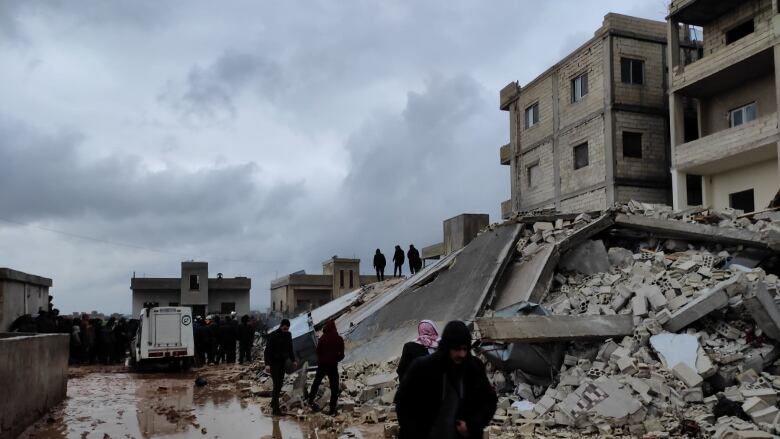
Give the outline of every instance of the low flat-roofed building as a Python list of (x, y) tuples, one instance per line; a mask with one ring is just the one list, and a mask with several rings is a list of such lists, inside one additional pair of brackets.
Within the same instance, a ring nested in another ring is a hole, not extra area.
[(333, 257), (323, 262), (323, 274), (308, 274), (303, 271), (299, 271), (276, 279), (271, 282), (271, 310), (285, 314), (295, 314), (318, 307), (349, 292), (357, 289), (366, 284), (376, 282), (376, 275), (360, 275), (360, 259), (345, 258)]
[(0, 333), (8, 330), (15, 319), (24, 314), (36, 315), (40, 310), (48, 311), (49, 301), (49, 289), (52, 285), (52, 279), (26, 273), (8, 268), (0, 267)]
[(239, 315), (249, 314), (250, 302), (251, 279), (247, 277), (224, 278), (220, 272), (216, 278), (208, 278), (208, 262), (181, 262), (181, 276), (173, 278), (159, 278), (135, 277), (131, 278), (132, 302), (132, 315), (137, 317), (146, 302), (154, 302), (162, 306), (191, 306), (194, 316), (210, 314), (226, 314), (234, 311)]

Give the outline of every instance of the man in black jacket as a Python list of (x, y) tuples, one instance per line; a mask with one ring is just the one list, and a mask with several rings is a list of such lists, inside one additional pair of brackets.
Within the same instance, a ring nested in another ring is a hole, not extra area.
[(404, 253), (402, 249), (399, 245), (396, 244), (393, 258), (394, 266), (394, 276), (398, 276), (398, 277), (402, 276), (402, 268), (405, 261), (405, 257)]
[(255, 327), (250, 323), (250, 319), (248, 315), (244, 315), (241, 319), (241, 323), (239, 326), (238, 334), (239, 350), (239, 363), (242, 364), (246, 361), (251, 363), (252, 360), (251, 349), (255, 339)]
[(281, 415), (279, 400), (285, 372), (285, 363), (288, 361), (292, 362), (292, 368), (297, 370), (297, 363), (295, 360), (292, 343), (292, 336), (289, 331), (290, 327), (290, 321), (283, 318), (278, 329), (269, 334), (266, 347), (264, 353), (264, 358), (266, 366), (266, 373), (270, 373), (273, 383), (272, 400), (271, 404), (274, 415)]
[(470, 353), (471, 335), (465, 324), (459, 321), (452, 321), (445, 326), (438, 349), (434, 354), (416, 359), (402, 379), (395, 398), (396, 410), (400, 427), (400, 439), (418, 439), (439, 438), (443, 439), (466, 438), (482, 438), (483, 430), (489, 423), (495, 413), (497, 405), (497, 397), (487, 377), (483, 363)]
[(384, 272), (386, 264), (386, 260), (385, 256), (381, 253), (380, 249), (377, 249), (373, 260), (373, 265), (376, 271), (377, 281), (384, 281)]
[(407, 257), (409, 262), (409, 266), (411, 274), (414, 275), (421, 267), (421, 259), (418, 250), (413, 246), (415, 245), (410, 245), (409, 249), (407, 253)]

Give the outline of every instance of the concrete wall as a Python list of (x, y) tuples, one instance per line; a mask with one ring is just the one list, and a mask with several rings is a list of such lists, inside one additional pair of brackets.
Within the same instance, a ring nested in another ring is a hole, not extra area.
[[(204, 262), (182, 262), (181, 267), (181, 298), (179, 302), (188, 304), (207, 305), (210, 303), (209, 296), (208, 273), (208, 263)], [(195, 275), (199, 276), (199, 289), (195, 290), (190, 290), (190, 275)]]
[(714, 208), (719, 209), (729, 207), (729, 194), (745, 190), (754, 189), (755, 205), (756, 211), (767, 207), (780, 186), (780, 180), (777, 159), (729, 171), (709, 177), (711, 195)]
[(763, 77), (751, 80), (743, 85), (729, 90), (701, 101), (701, 122), (703, 136), (719, 132), (730, 128), (729, 123), (729, 111), (736, 108), (752, 102), (756, 102), (757, 110), (757, 118), (776, 112), (777, 108), (775, 93), (775, 84), (774, 72)]
[(709, 23), (704, 29), (704, 58), (726, 47), (725, 32), (733, 27), (754, 17), (755, 34), (770, 31), (770, 19), (773, 14), (772, 9), (772, 0), (744, 0), (742, 4), (729, 13), (725, 14)]
[[(615, 176), (620, 178), (655, 181), (664, 181), (668, 179), (669, 148), (666, 134), (668, 127), (668, 120), (663, 116), (626, 112), (615, 112)], [(642, 133), (642, 158), (625, 157), (623, 151), (623, 132)]]
[(61, 334), (46, 334), (21, 336), (0, 333), (0, 386), (3, 396), (0, 400), (0, 439), (14, 439), (22, 430), (42, 416), (48, 410), (66, 397), (69, 348), (69, 336)]
[(462, 214), (455, 217), (447, 219), (443, 223), (444, 253), (449, 254), (464, 247), (475, 238), (480, 230), (489, 225), (489, 214)]
[(244, 291), (236, 290), (214, 290), (212, 289), (209, 294), (209, 299), (207, 309), (209, 313), (221, 313), (221, 304), (225, 302), (235, 302), (235, 310), (238, 315), (241, 316), (249, 313), (250, 307), (250, 293), (248, 290)]
[(35, 315), (39, 309), (48, 309), (48, 287), (20, 282), (6, 279), (0, 279), (0, 331), (7, 331), (15, 319), (22, 315), (27, 314)]

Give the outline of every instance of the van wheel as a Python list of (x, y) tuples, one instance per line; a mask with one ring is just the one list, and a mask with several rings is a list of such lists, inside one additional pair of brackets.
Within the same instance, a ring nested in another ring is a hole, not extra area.
[(181, 366), (181, 370), (185, 372), (189, 371), (193, 365), (193, 361), (190, 357), (186, 359), (182, 360)]

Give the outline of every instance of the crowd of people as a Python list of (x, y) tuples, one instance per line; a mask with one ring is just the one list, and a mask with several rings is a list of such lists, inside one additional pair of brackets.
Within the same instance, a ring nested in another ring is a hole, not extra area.
[(79, 317), (73, 317), (61, 316), (56, 308), (49, 311), (40, 310), (37, 316), (26, 314), (19, 317), (13, 322), (10, 328), (10, 332), (41, 333), (55, 333), (68, 334), (70, 338), (70, 348), (69, 363), (74, 364), (116, 364), (124, 362), (132, 338), (137, 328), (138, 321), (121, 318), (111, 317), (106, 320), (83, 314)]
[[(394, 270), (393, 276), (402, 277), (403, 266), (406, 260), (408, 260), (410, 273), (413, 275), (419, 271), (422, 267), (423, 263), (418, 250), (411, 244), (405, 255), (400, 245), (396, 245), (393, 256)], [(386, 258), (379, 248), (374, 254), (373, 265), (376, 271), (376, 276), (378, 281), (384, 281), (384, 271), (387, 264)]]
[[(254, 343), (257, 326), (256, 321), (247, 315), (242, 316), (240, 324), (236, 319), (236, 314), (234, 312), (221, 319), (218, 315), (204, 317), (196, 316), (194, 327), (195, 358), (197, 365), (235, 364), (237, 359), (240, 365), (252, 361), (251, 349)], [(238, 345), (238, 357), (237, 352)]]
[[(461, 321), (449, 321), (440, 336), (434, 321), (424, 320), (418, 324), (418, 337), (404, 345), (397, 371), (400, 383), (394, 399), (400, 430), (399, 439), (426, 438), (482, 438), (484, 430), (492, 419), (497, 407), (497, 396), (487, 376), (484, 363), (471, 353), (472, 342), (470, 329)], [(321, 410), (314, 402), (324, 376), (328, 378), (331, 391), (328, 414), (336, 416), (339, 391), (338, 363), (344, 359), (344, 342), (332, 320), (325, 324), (317, 348), (318, 366), (312, 386), (307, 393), (310, 406), (315, 411)], [(284, 319), (280, 324), (279, 328), (269, 334), (264, 354), (266, 370), (271, 376), (273, 384), (271, 407), (275, 416), (282, 414), (279, 401), (285, 374), (296, 370), (298, 365), (293, 349), (289, 320)]]

